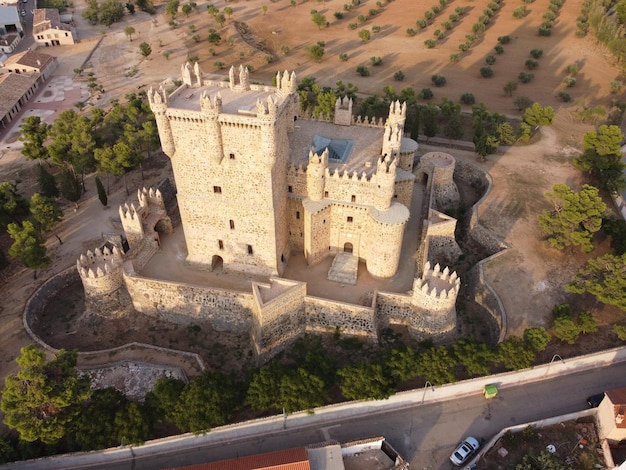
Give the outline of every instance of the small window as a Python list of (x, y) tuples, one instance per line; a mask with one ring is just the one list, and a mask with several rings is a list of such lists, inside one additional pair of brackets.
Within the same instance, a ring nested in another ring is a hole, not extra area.
[(396, 195), (395, 193), (394, 198), (396, 198), (397, 200), (398, 196), (397, 193)]
[(293, 193), (293, 188), (290, 184), (288, 187), (288, 191), (289, 193)]
[(300, 212), (298, 211), (296, 211), (296, 219), (300, 219)]
[(250, 255), (254, 254), (253, 253), (253, 249), (251, 245), (247, 245), (247, 253)]
[(326, 219), (323, 219), (323, 224), (327, 223), (326, 222)]
[(347, 218), (347, 222), (351, 223), (352, 221), (353, 223), (353, 218), (352, 216), (348, 216)]
[(281, 254), (281, 262), (285, 263), (286, 262), (286, 258), (285, 258), (284, 254)]
[(229, 220), (230, 229), (233, 230), (234, 230), (235, 227), (234, 220), (230, 219), (232, 220)]
[(235, 159), (235, 155), (234, 153), (230, 153), (229, 156), (230, 159), (233, 160)]
[(329, 195), (328, 191), (325, 191), (324, 193), (324, 197), (328, 197)]
[(351, 198), (351, 202), (356, 202), (356, 195), (352, 195)]
[(221, 194), (222, 192), (222, 190), (220, 186), (215, 186), (213, 187), (214, 193), (218, 194)]
[(224, 245), (223, 240), (218, 240), (218, 245), (220, 250), (223, 250), (224, 249)]

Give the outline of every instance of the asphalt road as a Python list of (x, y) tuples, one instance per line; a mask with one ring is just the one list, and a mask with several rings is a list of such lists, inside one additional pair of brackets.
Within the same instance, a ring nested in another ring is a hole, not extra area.
[[(328, 423), (325, 427), (316, 426), (290, 430), (287, 419), (287, 429), (283, 432), (225, 443), (205, 445), (159, 454), (157, 448), (151, 455), (138, 459), (85, 467), (71, 466), (77, 468), (121, 470), (149, 470), (220, 460), (300, 446), (329, 439), (335, 439), (341, 442), (382, 435), (409, 461), (412, 469), (452, 469), (448, 457), (458, 442), (467, 435), (488, 440), (503, 428), (586, 409), (585, 397), (607, 390), (626, 386), (626, 362), (610, 366), (503, 389), (495, 399), (487, 400), (480, 395), (459, 399), (419, 404), (408, 408)], [(32, 466), (32, 462), (28, 468), (54, 468), (46, 466)]]

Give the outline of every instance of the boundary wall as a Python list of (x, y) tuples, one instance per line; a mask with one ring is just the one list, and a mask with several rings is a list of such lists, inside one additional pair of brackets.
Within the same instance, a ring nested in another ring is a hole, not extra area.
[(304, 411), (288, 415), (279, 415), (236, 424), (218, 427), (203, 435), (186, 434), (150, 441), (139, 447), (112, 448), (107, 450), (70, 454), (8, 464), (4, 468), (16, 468), (34, 470), (60, 468), (84, 468), (90, 465), (120, 465), (124, 462), (132, 462), (138, 457), (195, 448), (203, 444), (216, 443), (228, 444), (236, 440), (282, 432), (286, 429), (296, 429), (315, 426), (344, 419), (414, 407), (421, 403), (445, 401), (483, 393), (483, 387), (488, 384), (495, 384), (501, 389), (525, 383), (537, 382), (549, 377), (565, 374), (572, 374), (616, 363), (626, 362), (626, 346), (598, 353), (567, 359), (566, 363), (556, 362), (518, 371), (477, 378), (437, 387), (434, 391), (425, 394), (422, 388), (396, 394), (385, 400), (349, 402), (317, 408), (311, 413)]

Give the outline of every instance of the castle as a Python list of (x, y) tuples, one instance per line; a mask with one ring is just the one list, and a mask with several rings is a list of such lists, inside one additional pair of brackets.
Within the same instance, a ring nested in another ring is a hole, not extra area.
[[(85, 289), (87, 310), (103, 315), (114, 315), (122, 305), (132, 305), (136, 311), (180, 323), (208, 320), (215, 329), (249, 335), (258, 360), (262, 362), (308, 331), (333, 331), (339, 328), (343, 334), (367, 337), (376, 341), (382, 328), (392, 324), (405, 324), (413, 337), (441, 339), (453, 334), (456, 324), (455, 302), (461, 282), (456, 274), (438, 263), (452, 261), (461, 253), (454, 238), (456, 220), (439, 211), (459, 204), (459, 194), (453, 179), (454, 157), (436, 152), (422, 156), (414, 169), (418, 143), (402, 135), (407, 111), (404, 103), (392, 102), (386, 121), (354, 118), (351, 99), (337, 99), (333, 120), (328, 116), (301, 116), (295, 73), (277, 73), (276, 86), (252, 85), (246, 68), (230, 69), (228, 82), (206, 80), (197, 64), (182, 66), (182, 85), (169, 95), (164, 89), (148, 91), (148, 99), (156, 119), (163, 152), (171, 159), (176, 190), (165, 182), (162, 187), (138, 190), (138, 204), (123, 204), (119, 213), (128, 247), (106, 246), (80, 256), (76, 264)], [(281, 278), (293, 253), (301, 253), (310, 266), (333, 256), (334, 260), (327, 279), (356, 285), (359, 260), (373, 278), (392, 278), (398, 270), (404, 236), (420, 237), (416, 275), (411, 293), (374, 292), (369, 305), (355, 305), (307, 295), (307, 283)], [(186, 248), (186, 264), (195, 269), (266, 277), (268, 282), (252, 282), (246, 292), (143, 277), (141, 271), (159, 249), (160, 237), (176, 230), (171, 206), (178, 207)], [(426, 183), (426, 215), (421, 234), (405, 234), (416, 178)]]

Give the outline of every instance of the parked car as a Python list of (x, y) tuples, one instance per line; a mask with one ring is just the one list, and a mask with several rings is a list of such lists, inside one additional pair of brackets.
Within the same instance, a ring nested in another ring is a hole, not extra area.
[(462, 441), (454, 451), (450, 457), (451, 462), (455, 465), (459, 466), (465, 463), (473, 453), (474, 453), (479, 449), (480, 445), (479, 441), (475, 437), (468, 436)]
[(20, 13), (21, 13), (21, 16), (26, 16), (26, 12), (23, 8)]
[(605, 394), (601, 393), (602, 394), (596, 394), (589, 397), (588, 397), (586, 401), (589, 408), (594, 408), (598, 407), (604, 398)]

